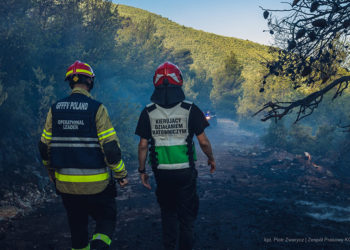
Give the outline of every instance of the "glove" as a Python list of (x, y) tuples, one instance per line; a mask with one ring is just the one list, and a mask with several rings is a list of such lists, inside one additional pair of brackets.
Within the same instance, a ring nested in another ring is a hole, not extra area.
[(113, 177), (115, 178), (120, 186), (123, 187), (127, 184), (128, 184), (128, 182), (126, 178), (127, 176), (127, 172), (128, 171), (124, 170), (120, 172), (115, 172)]

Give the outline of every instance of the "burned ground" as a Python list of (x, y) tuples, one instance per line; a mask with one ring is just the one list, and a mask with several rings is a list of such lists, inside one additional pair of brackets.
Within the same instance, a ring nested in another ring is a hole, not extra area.
[[(265, 148), (261, 145), (257, 136), (239, 129), (233, 121), (220, 120), (217, 128), (208, 128), (207, 133), (212, 142), (217, 164), (217, 171), (211, 176), (203, 154), (199, 153), (197, 168), (199, 173), (198, 184), (198, 193), (200, 197), (200, 208), (196, 226), (196, 249), (350, 249), (350, 236), (348, 230), (350, 226), (350, 199), (348, 195), (350, 191), (349, 178), (337, 175), (332, 160), (319, 158), (310, 162), (303, 156)], [(0, 227), (0, 249), (70, 249), (70, 235), (65, 213), (59, 198), (47, 191), (43, 199), (48, 201), (35, 206), (31, 212), (18, 212), (26, 211), (25, 206), (20, 208), (19, 202), (2, 203)], [(130, 185), (120, 191), (117, 198), (118, 216), (117, 227), (112, 249), (161, 249), (161, 230), (159, 210), (154, 193), (155, 184), (152, 176), (152, 191), (147, 190), (141, 186), (135, 164), (129, 166), (129, 177)]]

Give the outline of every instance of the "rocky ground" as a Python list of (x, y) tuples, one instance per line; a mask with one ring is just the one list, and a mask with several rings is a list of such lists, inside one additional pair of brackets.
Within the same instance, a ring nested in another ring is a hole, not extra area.
[[(211, 139), (217, 161), (217, 171), (213, 175), (209, 174), (209, 169), (206, 165), (205, 157), (200, 152), (197, 166), (199, 174), (198, 183), (198, 191), (200, 198), (200, 210), (196, 225), (196, 242), (195, 249), (350, 249), (350, 197), (350, 180), (334, 173), (332, 163), (329, 159), (307, 160), (304, 155), (298, 155), (266, 149), (262, 147), (257, 136), (239, 129), (234, 122), (227, 120), (219, 120), (218, 126), (207, 130), (208, 137)], [(1, 202), (0, 215), (0, 249), (70, 249), (70, 236), (64, 210), (58, 197), (48, 191), (38, 200), (47, 202), (37, 202), (36, 209), (26, 209), (26, 202), (21, 208), (19, 200), (30, 201), (30, 197), (18, 199), (8, 197)], [(154, 193), (155, 187), (154, 180), (151, 176), (153, 190), (149, 191), (140, 185), (137, 170), (129, 170), (130, 185), (120, 191), (117, 198), (118, 214), (117, 228), (112, 249), (161, 249), (161, 232), (159, 212)], [(33, 187), (32, 194), (37, 191)], [(33, 194), (32, 199), (39, 196)], [(136, 165), (129, 167), (136, 169)]]

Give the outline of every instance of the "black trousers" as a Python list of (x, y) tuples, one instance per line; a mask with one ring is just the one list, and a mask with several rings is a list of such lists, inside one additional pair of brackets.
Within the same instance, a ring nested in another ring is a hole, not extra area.
[[(115, 186), (109, 185), (103, 192), (92, 195), (74, 195), (61, 193), (62, 201), (67, 213), (68, 221), (71, 233), (72, 248), (80, 249), (85, 247), (89, 244), (88, 223), (88, 217), (91, 216), (96, 221), (96, 225), (94, 234), (102, 234), (107, 235), (111, 240), (115, 229), (116, 219), (116, 203), (115, 199), (116, 193), (113, 189)], [(108, 249), (109, 246), (100, 240), (95, 240), (94, 245), (100, 246), (99, 249)]]
[(163, 238), (163, 245), (165, 250), (175, 249), (177, 244), (179, 249), (182, 250), (192, 249), (194, 244), (194, 223), (198, 213), (199, 201), (196, 188), (196, 184), (197, 172), (195, 168), (187, 168), (189, 169), (171, 170), (156, 170), (155, 175), (157, 186), (156, 195), (161, 211)]

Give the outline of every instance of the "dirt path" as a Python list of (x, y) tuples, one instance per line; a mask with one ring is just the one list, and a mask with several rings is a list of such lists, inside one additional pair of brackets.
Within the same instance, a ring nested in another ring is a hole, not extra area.
[[(200, 210), (196, 225), (196, 249), (341, 249), (350, 249), (350, 200), (348, 196), (350, 189), (350, 183), (338, 180), (326, 166), (315, 167), (308, 164), (303, 158), (284, 152), (276, 152), (264, 149), (259, 143), (258, 137), (253, 134), (240, 130), (234, 122), (227, 120), (219, 120), (217, 128), (207, 130), (208, 137), (211, 139), (217, 161), (217, 172), (210, 176), (204, 155), (198, 152), (197, 168), (199, 173), (198, 184), (198, 191), (200, 198)], [(153, 188), (151, 192), (143, 188), (139, 182), (137, 170), (129, 170), (130, 186), (120, 191), (117, 199), (118, 213), (117, 229), (111, 249), (160, 249), (160, 238), (161, 232), (159, 212), (154, 193), (155, 186), (153, 176), (151, 179)], [(0, 240), (0, 249), (69, 249), (70, 245), (69, 231), (63, 208), (58, 198), (53, 202), (43, 205), (39, 210), (27, 216), (1, 222)]]

